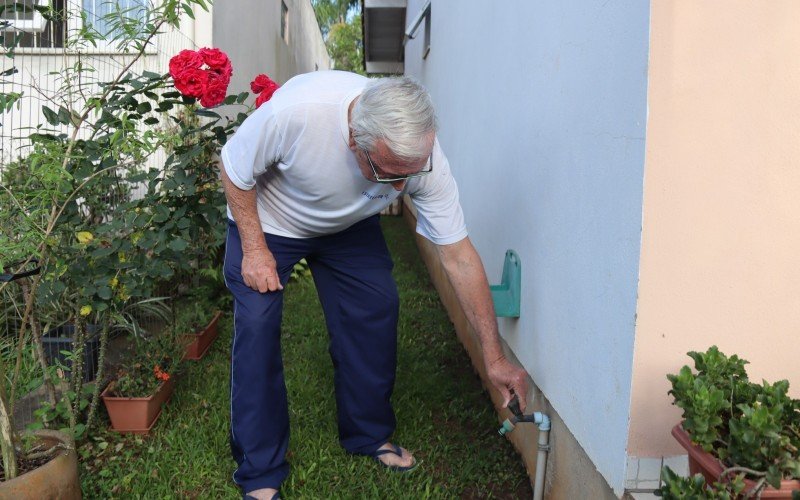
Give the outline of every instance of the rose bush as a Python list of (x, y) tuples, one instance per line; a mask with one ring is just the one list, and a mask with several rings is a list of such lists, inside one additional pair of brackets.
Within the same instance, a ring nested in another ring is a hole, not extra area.
[[(216, 155), (234, 130), (254, 108), (245, 104), (250, 94), (226, 95), (234, 71), (229, 57), (217, 48), (181, 51), (169, 61), (169, 73), (135, 72), (131, 69), (164, 25), (177, 26), (180, 10), (198, 2), (187, 0), (181, 3), (169, 2), (153, 11), (148, 33), (136, 32), (137, 40), (127, 40), (138, 51), (106, 83), (86, 84), (94, 70), (89, 61), (65, 72), (54, 94), (71, 98), (46, 98), (42, 110), (45, 120), (30, 137), (26, 156), (4, 166), (0, 181), (0, 268), (19, 262), (20, 269), (37, 260), (42, 272), (22, 287), (0, 283), (0, 293), (10, 295), (22, 305), (18, 338), (30, 338), (41, 347), (41, 336), (48, 326), (68, 322), (76, 324), (75, 348), (82, 349), (89, 324), (101, 325), (98, 380), (103, 380), (105, 349), (111, 332), (126, 330), (135, 335), (137, 349), (116, 382), (126, 392), (138, 392), (171, 376), (179, 356), (166, 351), (182, 352), (181, 342), (173, 341), (162, 347), (136, 323), (144, 307), (152, 309), (157, 295), (168, 295), (177, 302), (181, 280), (204, 272), (218, 276), (226, 219), (224, 195), (219, 185)], [(59, 418), (47, 419), (42, 425), (68, 428), (78, 436), (92, 426), (101, 384), (84, 385), (79, 364), (71, 371), (70, 380), (58, 382), (68, 390), (58, 395), (54, 389), (56, 378), (40, 358), (42, 380), (51, 403), (64, 409)], [(279, 86), (265, 75), (258, 75), (258, 105), (268, 100)], [(223, 104), (245, 108), (227, 120), (209, 108)], [(154, 168), (147, 162), (164, 150), (167, 158)], [(13, 451), (13, 438), (0, 437), (1, 448)], [(18, 367), (4, 373), (16, 381)], [(13, 430), (9, 417), (0, 424)], [(0, 396), (0, 404), (8, 409), (8, 400)], [(78, 349), (74, 359), (83, 359)]]

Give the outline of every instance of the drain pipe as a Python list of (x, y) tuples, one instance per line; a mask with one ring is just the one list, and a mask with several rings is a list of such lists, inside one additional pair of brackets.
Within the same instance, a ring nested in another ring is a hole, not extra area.
[(513, 431), (516, 424), (524, 422), (534, 423), (539, 427), (538, 444), (538, 451), (535, 474), (534, 493), (533, 500), (542, 500), (543, 496), (547, 456), (550, 449), (549, 442), (549, 434), (551, 427), (551, 422), (549, 416), (541, 412), (537, 412), (527, 415), (522, 414), (516, 394), (508, 406), (514, 415), (509, 419), (505, 420), (498, 432), (502, 436)]

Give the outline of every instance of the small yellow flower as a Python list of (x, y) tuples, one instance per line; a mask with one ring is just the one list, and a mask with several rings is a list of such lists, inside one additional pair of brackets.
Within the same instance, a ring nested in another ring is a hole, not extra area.
[(92, 309), (91, 305), (85, 305), (80, 308), (80, 315), (84, 317), (89, 315), (92, 311)]
[(75, 234), (78, 240), (81, 244), (87, 244), (91, 242), (94, 238), (93, 234), (90, 232), (86, 231), (82, 231)]
[(117, 286), (118, 284), (118, 279), (115, 277), (109, 281), (110, 286), (113, 288)]
[(130, 297), (124, 285), (123, 285), (119, 288), (118, 292), (118, 296), (121, 301), (127, 301)]
[(118, 259), (120, 263), (124, 263), (127, 261), (126, 256), (124, 252), (119, 252), (118, 257)]
[(131, 236), (131, 241), (134, 245), (141, 239), (142, 235), (142, 233), (138, 232), (137, 233), (133, 233)]

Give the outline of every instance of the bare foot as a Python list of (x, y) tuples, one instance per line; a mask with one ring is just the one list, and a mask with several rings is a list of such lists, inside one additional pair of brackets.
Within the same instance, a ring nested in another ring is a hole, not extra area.
[(261, 489), (255, 490), (247, 493), (246, 495), (255, 498), (259, 500), (271, 500), (278, 490), (270, 488), (263, 488)]
[[(399, 456), (394, 453), (386, 453), (378, 456), (377, 458), (385, 464), (392, 466), (408, 467), (414, 464), (414, 459), (410, 452), (404, 448), (400, 448), (403, 456)], [(386, 443), (378, 449), (381, 450), (394, 450), (394, 446), (390, 443)]]

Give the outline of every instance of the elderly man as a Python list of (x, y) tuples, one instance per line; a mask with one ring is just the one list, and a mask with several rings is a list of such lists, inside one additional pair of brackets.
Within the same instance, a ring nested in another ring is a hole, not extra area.
[(370, 456), (393, 471), (409, 471), (417, 464), (410, 452), (390, 442), (396, 423), (390, 400), (396, 372), (396, 333), (399, 304), (390, 255), (382, 235), (377, 214), (403, 193), (407, 193), (417, 208), (417, 232), (434, 243), (460, 303), (481, 342), (488, 376), (508, 404), (513, 390), (523, 401), (527, 393), (526, 372), (508, 361), (501, 350), (491, 296), (480, 258), (469, 240), (450, 166), (437, 140), (434, 110), (428, 93), (410, 78), (370, 79), (346, 72), (330, 71), (300, 75), (288, 81), (268, 102), (252, 113), (222, 150), (222, 177), (230, 217), (225, 260), (225, 280), (234, 297), (235, 328), (231, 364), (231, 448), (238, 467), (233, 478), (249, 498), (278, 498), (277, 490), (289, 471), (286, 455), (289, 438), (289, 421), (280, 347), (283, 289), (294, 265), (304, 257), (309, 264), (325, 314), (333, 362), (340, 444), (350, 453)]

